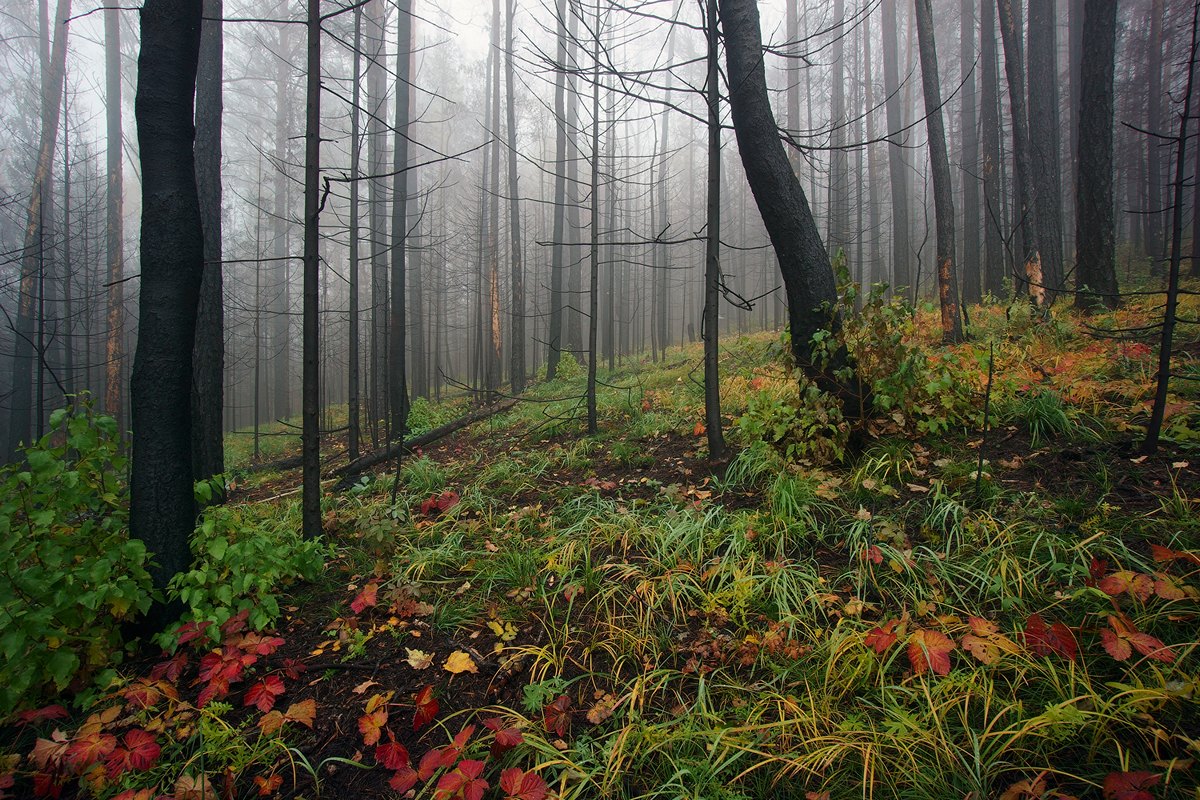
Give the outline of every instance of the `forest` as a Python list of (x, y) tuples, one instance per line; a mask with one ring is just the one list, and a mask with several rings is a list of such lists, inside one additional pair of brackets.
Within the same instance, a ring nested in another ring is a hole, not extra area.
[(0, 10), (0, 799), (224, 800), (350, 796), (434, 800), (711, 800), (897, 798), (1181, 800), (1200, 798), (1200, 0), (145, 0), (131, 5), (35, 0)]

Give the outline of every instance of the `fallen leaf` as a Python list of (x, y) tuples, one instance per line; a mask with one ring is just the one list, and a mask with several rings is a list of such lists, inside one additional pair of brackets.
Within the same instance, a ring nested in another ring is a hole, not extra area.
[(463, 672), (477, 673), (478, 671), (476, 664), (467, 653), (456, 649), (447, 659), (443, 666), (445, 670), (453, 674), (459, 674)]
[(415, 670), (423, 670), (429, 668), (433, 663), (433, 654), (417, 649), (406, 648), (406, 662)]
[(1144, 771), (1118, 772), (1109, 773), (1105, 778), (1103, 784), (1103, 797), (1107, 800), (1155, 800), (1150, 788), (1158, 784), (1160, 779), (1159, 775)]
[(938, 675), (947, 675), (951, 669), (950, 652), (956, 648), (954, 642), (942, 633), (926, 629), (917, 629), (909, 637), (907, 654), (915, 676), (928, 671)]
[(415, 711), (413, 725), (414, 731), (419, 730), (435, 718), (439, 708), (439, 704), (433, 693), (433, 685), (427, 685), (413, 696)]
[(589, 722), (594, 725), (598, 725), (611, 717), (615, 710), (617, 703), (617, 699), (610, 693), (605, 693), (597, 701), (587, 712), (586, 717)]
[(378, 682), (369, 679), (351, 689), (352, 693), (362, 695), (369, 688), (380, 685)]

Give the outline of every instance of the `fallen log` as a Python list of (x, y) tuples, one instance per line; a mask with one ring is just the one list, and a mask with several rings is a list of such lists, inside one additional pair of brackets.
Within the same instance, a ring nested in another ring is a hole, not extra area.
[(353, 485), (355, 479), (364, 472), (397, 456), (402, 452), (406, 453), (437, 441), (461, 429), (510, 409), (516, 405), (517, 400), (513, 397), (494, 404), (477, 409), (446, 424), (409, 439), (402, 443), (395, 443), (372, 453), (362, 456), (346, 465), (333, 470), (330, 474), (340, 478), (333, 488), (334, 491), (342, 491)]

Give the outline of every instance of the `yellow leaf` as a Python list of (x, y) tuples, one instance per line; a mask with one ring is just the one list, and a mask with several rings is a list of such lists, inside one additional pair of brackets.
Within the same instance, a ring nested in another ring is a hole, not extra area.
[(406, 661), (414, 670), (424, 670), (431, 666), (433, 662), (433, 655), (418, 649), (406, 648), (407, 657)]
[(395, 691), (389, 691), (382, 694), (375, 694), (366, 702), (366, 713), (370, 714), (383, 707), (390, 701)]
[(470, 672), (475, 673), (478, 671), (475, 663), (468, 654), (462, 651), (454, 651), (447, 659), (444, 665), (444, 669), (453, 674), (458, 674), (464, 672)]
[(500, 622), (496, 620), (492, 620), (488, 622), (488, 626), (501, 641), (511, 641), (517, 637), (517, 630), (512, 622)]

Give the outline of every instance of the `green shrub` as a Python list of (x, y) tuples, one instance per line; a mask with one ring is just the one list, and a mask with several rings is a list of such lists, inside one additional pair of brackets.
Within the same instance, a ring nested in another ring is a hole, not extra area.
[(141, 541), (130, 539), (127, 532), (128, 506), (124, 480), (127, 461), (121, 451), (116, 421), (97, 414), (86, 403), (54, 412), (50, 419), (51, 432), (24, 451), (24, 460), (0, 469), (0, 670), (0, 716), (24, 702), (32, 702), (51, 687), (60, 691), (119, 661), (123, 653), (119, 627), (124, 620), (149, 608), (152, 596), (146, 551)]
[(766, 441), (778, 450), (790, 461), (808, 459), (818, 463), (839, 462), (844, 455), (850, 429), (843, 417), (837, 400), (821, 392), (815, 385), (805, 381), (802, 387), (792, 384), (783, 392), (771, 390), (761, 391), (749, 397), (747, 411), (735, 422), (740, 435), (748, 444), (758, 440)]
[(194, 560), (191, 570), (175, 575), (168, 587), (169, 597), (181, 600), (188, 609), (186, 619), (213, 621), (213, 630), (230, 617), (242, 611), (248, 611), (250, 625), (258, 630), (268, 627), (280, 616), (278, 590), (298, 579), (312, 580), (320, 574), (328, 554), (328, 546), (323, 540), (304, 540), (297, 520), (284, 517), (268, 521), (249, 519), (244, 509), (221, 506), (207, 509), (191, 543)]

